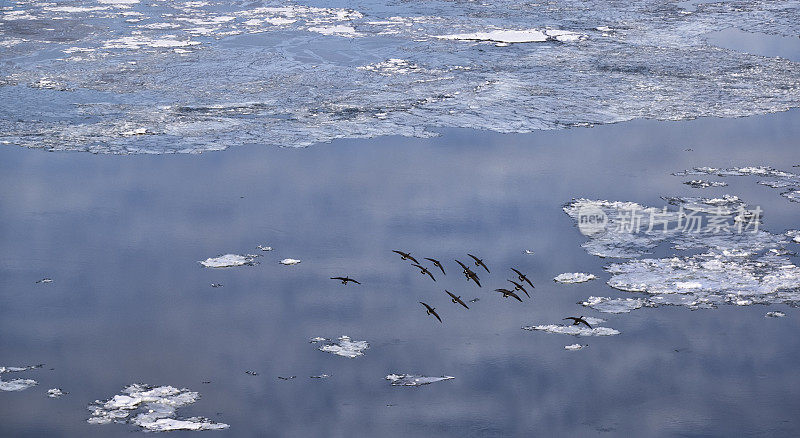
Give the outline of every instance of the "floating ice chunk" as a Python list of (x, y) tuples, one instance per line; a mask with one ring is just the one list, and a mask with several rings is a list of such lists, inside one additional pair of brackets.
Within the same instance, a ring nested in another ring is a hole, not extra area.
[(800, 230), (790, 230), (786, 232), (786, 235), (792, 239), (795, 243), (800, 243)]
[(48, 278), (43, 278), (41, 279), (36, 281), (35, 283), (38, 284), (43, 284), (52, 283), (53, 281), (52, 279)]
[(0, 378), (0, 391), (20, 391), (29, 388), (38, 384), (37, 381), (30, 379), (14, 379), (9, 381), (5, 381)]
[(596, 278), (596, 276), (592, 274), (584, 273), (562, 273), (554, 278), (554, 281), (560, 283), (578, 283), (587, 282)]
[(86, 421), (92, 424), (127, 423), (138, 426), (148, 431), (201, 430), (212, 430), (227, 429), (229, 425), (222, 423), (217, 423), (202, 417), (176, 418), (176, 409), (194, 403), (199, 397), (199, 393), (185, 389), (180, 389), (170, 386), (162, 386), (156, 387), (140, 384), (133, 384), (123, 389), (121, 394), (117, 394), (113, 398), (103, 401), (98, 400), (88, 406), (92, 416)]
[(310, 376), (310, 378), (317, 379), (325, 379), (329, 377), (331, 377), (327, 374), (319, 374), (321, 375)]
[(211, 258), (198, 262), (205, 267), (214, 268), (220, 268), (242, 266), (248, 265), (251, 266), (255, 264), (255, 255), (247, 255), (227, 254), (216, 257)]
[(528, 249), (524, 250), (523, 249), (523, 253), (527, 255), (533, 255), (534, 253), (534, 251), (530, 250), (526, 250)]
[(390, 381), (392, 386), (417, 386), (426, 385), (437, 382), (454, 379), (455, 377), (451, 376), (431, 377), (407, 374), (388, 374), (385, 379)]
[(784, 317), (787, 315), (786, 314), (780, 311), (770, 311), (765, 314), (765, 317), (770, 317), (777, 318)]
[(790, 181), (782, 180), (762, 180), (757, 182), (758, 184), (766, 186), (773, 188), (785, 188), (794, 186), (797, 184)]
[(295, 265), (301, 263), (301, 260), (297, 259), (287, 258), (282, 260), (278, 263), (280, 263), (284, 265)]
[(359, 33), (351, 26), (345, 25), (341, 25), (323, 26), (313, 26), (308, 28), (307, 30), (313, 32), (319, 33), (325, 35), (331, 35), (349, 37), (357, 37), (363, 35)]
[(521, 327), (525, 330), (534, 331), (543, 331), (551, 333), (571, 335), (574, 336), (611, 336), (619, 334), (620, 332), (614, 329), (606, 327), (595, 327), (591, 328), (581, 325), (561, 325), (552, 324), (548, 325), (541, 325)]
[(369, 345), (367, 341), (352, 341), (350, 337), (343, 335), (336, 341), (324, 338), (312, 338), (311, 342), (325, 342), (325, 344), (319, 347), (319, 350), (340, 356), (351, 358), (354, 358), (363, 355), (363, 351), (369, 348)]
[(564, 30), (548, 29), (543, 30), (531, 29), (525, 30), (494, 30), (486, 32), (465, 33), (461, 34), (442, 35), (436, 36), (436, 38), (450, 40), (463, 40), (488, 41), (502, 43), (519, 43), (542, 42), (553, 40), (568, 42), (578, 41), (586, 38), (586, 36), (578, 33)]
[(52, 388), (47, 391), (47, 396), (50, 398), (59, 398), (68, 393), (59, 388)]
[(419, 66), (403, 59), (392, 58), (385, 61), (358, 67), (359, 70), (371, 71), (385, 76), (389, 76), (397, 74), (407, 74), (420, 69)]
[(2, 374), (27, 371), (33, 369), (39, 368), (43, 365), (33, 365), (35, 366), (13, 367), (0, 367), (0, 391), (20, 391), (29, 388), (38, 384), (35, 380), (29, 379), (15, 379), (7, 381), (2, 380)]
[(688, 210), (699, 212), (723, 215), (731, 215), (740, 208), (744, 209), (747, 205), (736, 196), (729, 195), (725, 195), (721, 198), (682, 197), (661, 197), (671, 204), (682, 207)]
[(585, 301), (578, 304), (582, 305), (596, 310), (605, 313), (619, 314), (620, 313), (628, 313), (632, 310), (634, 310), (649, 304), (644, 299), (638, 298), (616, 298), (591, 296)]
[(793, 190), (787, 192), (781, 193), (781, 197), (782, 196), (793, 202), (800, 202), (800, 190)]
[(270, 246), (268, 246), (258, 245), (257, 248), (262, 251), (271, 251), (274, 249)]
[(729, 185), (725, 182), (719, 181), (695, 180), (694, 180), (684, 182), (684, 184), (694, 188), (700, 188), (719, 187), (723, 187)]
[(145, 135), (149, 133), (147, 129), (148, 128), (141, 127), (128, 130), (124, 131), (119, 134), (122, 136), (126, 136), (126, 137), (130, 136)]
[(588, 345), (576, 344), (578, 343), (564, 346), (564, 348), (565, 350), (574, 351), (580, 350), (586, 347), (588, 347)]

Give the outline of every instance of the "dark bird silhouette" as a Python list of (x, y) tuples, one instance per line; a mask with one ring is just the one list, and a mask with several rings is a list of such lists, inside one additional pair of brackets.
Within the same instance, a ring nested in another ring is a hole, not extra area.
[(414, 266), (420, 269), (421, 274), (427, 274), (433, 281), (437, 281), (436, 280), (430, 271), (426, 268), (420, 265), (415, 263), (416, 264), (411, 264)]
[(510, 296), (516, 299), (521, 302), (522, 302), (521, 298), (516, 294), (512, 291), (507, 289), (501, 288), (497, 289), (494, 290), (501, 293), (502, 293), (505, 298), (509, 297)]
[(438, 260), (431, 258), (425, 258), (425, 260), (429, 260), (430, 261), (437, 267), (441, 270), (444, 275), (446, 275), (445, 271), (443, 268), (442, 264)]
[(444, 291), (452, 298), (451, 300), (453, 303), (460, 304), (467, 309), (469, 309), (469, 307), (462, 301), (460, 296), (457, 296), (450, 292), (446, 290)]
[(481, 266), (488, 272), (486, 273), (490, 273), (490, 271), (486, 265), (484, 263), (482, 259), (480, 259), (473, 255), (468, 253), (467, 255), (470, 257), (475, 261), (475, 265), (477, 266)]
[(400, 255), (402, 260), (410, 260), (417, 264), (419, 263), (410, 253), (406, 253), (398, 250), (393, 250), (391, 251)]
[(419, 302), (426, 308), (428, 315), (432, 315), (438, 319), (440, 323), (442, 322), (441, 318), (439, 316), (436, 312), (434, 308), (423, 302)]
[(348, 282), (352, 282), (360, 285), (361, 283), (358, 281), (354, 279), (347, 277), (332, 277), (329, 279), (339, 280), (343, 283), (341, 284), (347, 284)]
[(585, 320), (583, 316), (579, 316), (581, 317), (568, 317), (563, 319), (566, 320), (572, 320), (573, 324), (571, 325), (576, 325), (583, 324), (592, 329), (591, 325)]
[(480, 280), (478, 276), (467, 266), (463, 264), (463, 263), (456, 259), (455, 261), (463, 268), (463, 272), (467, 280), (467, 281), (471, 280), (475, 282), (479, 287), (481, 287)]
[(514, 284), (515, 288), (514, 290), (519, 290), (523, 291), (530, 299), (530, 295), (522, 285), (512, 280), (507, 280), (510, 282), (513, 284)]
[(518, 276), (518, 278), (520, 281), (524, 281), (528, 283), (531, 287), (535, 287), (526, 276), (526, 275), (522, 273), (518, 270), (514, 268), (511, 268), (511, 270), (515, 272)]

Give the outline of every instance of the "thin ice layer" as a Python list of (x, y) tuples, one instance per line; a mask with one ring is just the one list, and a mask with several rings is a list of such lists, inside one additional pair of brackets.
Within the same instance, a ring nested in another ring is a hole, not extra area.
[(420, 386), (453, 379), (456, 377), (450, 376), (430, 377), (408, 374), (390, 374), (386, 376), (386, 380), (390, 381), (392, 386)]

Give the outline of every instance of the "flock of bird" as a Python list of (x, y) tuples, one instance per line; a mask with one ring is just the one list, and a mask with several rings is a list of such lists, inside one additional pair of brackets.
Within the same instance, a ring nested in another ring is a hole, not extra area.
[[(525, 286), (536, 288), (524, 273), (514, 268), (510, 268), (517, 276), (516, 280), (507, 279), (514, 287), (513, 289), (503, 288), (498, 288), (494, 291), (501, 293), (504, 298), (511, 297), (521, 302), (523, 301), (516, 292), (521, 291), (529, 298), (531, 297)], [(410, 261), (412, 266), (420, 270), (421, 275), (428, 275), (435, 283), (436, 279), (433, 273), (408, 252), (397, 250), (391, 250), (405, 260)], [(479, 276), (467, 265), (455, 258), (456, 263), (461, 267), (466, 280), (474, 282), (478, 287), (482, 287)], [(482, 259), (468, 253), (467, 256), (473, 260), (476, 268), (482, 268), (488, 273), (492, 273), (488, 267)], [(425, 308), (427, 315), (434, 316), (441, 324), (442, 320), (435, 308), (424, 302), (418, 302)], [(443, 291), (449, 295), (453, 304), (458, 304), (469, 310), (468, 305), (458, 296), (447, 290)], [(360, 282), (348, 276), (337, 276), (330, 279), (339, 281), (345, 285), (351, 282), (360, 285)], [(590, 324), (581, 316), (564, 318), (564, 320), (572, 320), (574, 325), (583, 324), (591, 328)], [(445, 275), (446, 273), (443, 265), (439, 260), (427, 257), (423, 259), (429, 261)]]

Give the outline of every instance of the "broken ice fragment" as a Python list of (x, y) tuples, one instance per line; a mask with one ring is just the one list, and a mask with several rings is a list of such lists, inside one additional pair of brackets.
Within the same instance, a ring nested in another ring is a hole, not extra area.
[(199, 393), (185, 389), (180, 389), (170, 386), (162, 386), (156, 387), (140, 384), (132, 384), (110, 399), (103, 401), (97, 400), (88, 406), (91, 416), (87, 421), (92, 424), (126, 423), (138, 426), (147, 431), (202, 430), (216, 430), (229, 428), (227, 424), (214, 422), (206, 418), (200, 417), (176, 418), (176, 409), (196, 402), (199, 397)]
[(280, 263), (284, 265), (295, 265), (301, 263), (301, 260), (297, 259), (287, 258), (282, 260), (278, 263)]
[(771, 317), (775, 318), (784, 317), (786, 316), (786, 314), (780, 311), (770, 311), (765, 314), (765, 317)]
[(324, 379), (330, 377), (328, 374), (319, 374), (321, 375), (310, 376), (310, 378), (315, 379)]
[(580, 350), (586, 347), (588, 347), (588, 345), (586, 345), (576, 344), (578, 343), (564, 346), (565, 351), (566, 350), (573, 351)]
[(723, 187), (729, 185), (725, 182), (719, 181), (695, 180), (694, 180), (684, 182), (685, 185), (688, 185), (693, 188), (698, 188), (719, 187)]
[(385, 379), (390, 381), (392, 386), (417, 386), (426, 385), (437, 382), (454, 379), (455, 377), (451, 376), (429, 377), (417, 375), (403, 374), (388, 374)]
[(532, 331), (543, 331), (551, 333), (571, 335), (574, 336), (610, 336), (619, 334), (620, 332), (614, 329), (606, 327), (597, 327), (589, 328), (584, 326), (572, 325), (562, 325), (551, 324), (545, 325), (528, 326), (522, 327), (522, 329)]
[(219, 268), (243, 266), (247, 265), (251, 266), (255, 264), (255, 255), (247, 255), (227, 254), (211, 258), (198, 262), (205, 267), (212, 268)]
[(320, 346), (319, 350), (343, 357), (354, 358), (363, 355), (363, 351), (369, 348), (368, 342), (364, 341), (352, 341), (350, 337), (343, 335), (336, 341), (323, 338), (313, 338), (311, 342), (325, 342), (325, 345)]
[(257, 248), (262, 251), (271, 251), (274, 249), (270, 246), (268, 246), (258, 245)]
[(596, 277), (595, 275), (586, 273), (564, 273), (555, 277), (553, 281), (560, 283), (580, 283), (589, 281), (595, 279)]
[(604, 313), (611, 313), (615, 314), (622, 313), (628, 313), (632, 310), (638, 309), (647, 304), (645, 300), (640, 298), (616, 298), (591, 296), (585, 301), (578, 304), (591, 308)]
[(790, 230), (786, 232), (786, 235), (792, 239), (795, 243), (800, 243), (800, 230)]
[(59, 388), (52, 388), (47, 391), (47, 396), (50, 398), (59, 398), (64, 395), (69, 393), (63, 391)]
[(7, 381), (2, 380), (2, 374), (26, 371), (32, 369), (39, 368), (43, 365), (34, 365), (36, 366), (14, 367), (0, 367), (0, 391), (20, 391), (29, 388), (38, 384), (35, 380), (29, 379), (15, 379)]
[(53, 280), (49, 278), (43, 278), (39, 280), (38, 280), (35, 282), (36, 284), (49, 283), (53, 282)]

